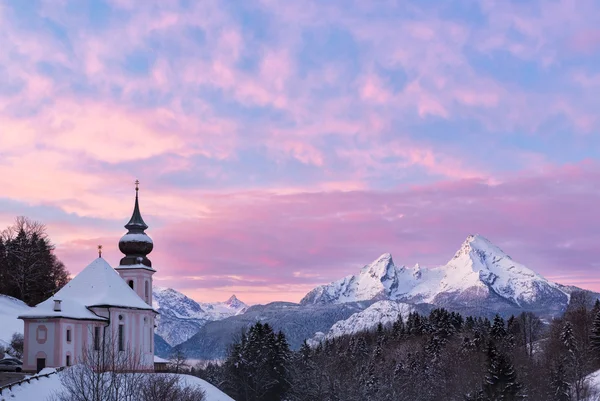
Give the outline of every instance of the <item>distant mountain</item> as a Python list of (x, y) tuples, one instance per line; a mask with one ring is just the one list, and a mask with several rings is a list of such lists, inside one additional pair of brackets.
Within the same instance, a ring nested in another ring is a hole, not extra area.
[(245, 313), (220, 320), (206, 323), (195, 335), (175, 348), (183, 351), (190, 358), (209, 360), (220, 359), (226, 356), (228, 346), (240, 337), (243, 330), (259, 321), (264, 323), (268, 323), (276, 330), (284, 331), (292, 349), (298, 349), (304, 340), (312, 337), (317, 331), (328, 331), (335, 322), (345, 319), (369, 306), (372, 302), (306, 306), (285, 302), (274, 302), (266, 305), (257, 305), (249, 307)]
[(228, 317), (237, 315), (245, 313), (248, 307), (245, 303), (241, 301), (233, 294), (228, 300), (224, 302), (204, 303), (198, 304), (202, 307), (209, 317), (209, 321), (221, 320)]
[(159, 335), (155, 333), (154, 334), (154, 354), (164, 358), (169, 358), (171, 355), (172, 347)]
[[(293, 349), (298, 349), (305, 339), (317, 341), (363, 330), (373, 330), (379, 322), (387, 323), (412, 310), (427, 314), (433, 307), (442, 307), (468, 315), (493, 317), (496, 313), (506, 316), (529, 310), (545, 318), (562, 314), (566, 308), (572, 293), (576, 291), (586, 291), (592, 303), (600, 294), (552, 282), (516, 261), (499, 248), (480, 235), (471, 235), (464, 242), (451, 260), (446, 265), (431, 268), (396, 266), (390, 254), (385, 254), (370, 264), (363, 267), (359, 273), (315, 288), (306, 295), (299, 304), (279, 302), (249, 307), (243, 314), (205, 323), (195, 335), (176, 347), (184, 352), (189, 358), (206, 359), (224, 358), (228, 346), (237, 338), (244, 329), (258, 321), (269, 323), (277, 330), (282, 330), (286, 335)], [(230, 299), (227, 303), (235, 303), (236, 299)], [(208, 308), (202, 304), (203, 311)]]
[(352, 315), (348, 318), (337, 322), (325, 333), (321, 332), (317, 332), (313, 338), (309, 341), (309, 345), (316, 345), (321, 342), (345, 335), (350, 335), (360, 332), (374, 330), (380, 323), (385, 326), (391, 325), (401, 316), (405, 321), (409, 313), (416, 311), (421, 313), (428, 312), (428, 308), (423, 306), (419, 307), (409, 304), (386, 300), (382, 300), (375, 303), (363, 310)]
[(506, 314), (529, 310), (545, 315), (552, 315), (560, 313), (565, 309), (569, 299), (569, 291), (563, 286), (548, 280), (514, 260), (499, 248), (480, 235), (470, 235), (448, 263), (442, 266), (431, 268), (396, 266), (390, 254), (385, 254), (370, 264), (363, 267), (358, 275), (352, 275), (326, 285), (319, 286), (308, 293), (301, 301), (302, 305), (321, 304), (337, 304), (348, 302), (375, 300), (391, 300), (409, 303), (427, 303), (477, 314), (501, 313)]
[(153, 287), (153, 307), (160, 313), (157, 327), (155, 331), (168, 345), (174, 346), (185, 341), (197, 333), (200, 328), (210, 321), (219, 320), (242, 313), (248, 306), (237, 299), (234, 295), (225, 302), (207, 303), (198, 303), (185, 295), (175, 290), (168, 288)]

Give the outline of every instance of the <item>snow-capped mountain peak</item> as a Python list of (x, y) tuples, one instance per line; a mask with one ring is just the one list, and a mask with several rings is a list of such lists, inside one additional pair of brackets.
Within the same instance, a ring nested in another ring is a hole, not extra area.
[(232, 308), (237, 309), (241, 309), (247, 307), (247, 305), (238, 299), (234, 293), (225, 303), (226, 304)]
[(508, 259), (513, 259), (501, 249), (492, 243), (487, 239), (480, 235), (476, 234), (474, 235), (469, 235), (449, 263), (457, 259), (464, 259), (465, 257), (482, 261), (487, 258), (487, 259), (492, 258), (493, 260)]
[(233, 295), (227, 302), (203, 303), (199, 303), (179, 292), (170, 288), (153, 287), (153, 307), (160, 313), (156, 333), (160, 335), (168, 344), (173, 346), (182, 343), (197, 333), (200, 328), (209, 321), (219, 320), (246, 312), (247, 306)]
[(395, 267), (391, 253), (385, 253), (369, 265), (364, 266), (361, 270), (360, 276), (367, 275), (376, 280), (385, 280), (394, 276)]
[(305, 304), (320, 303), (335, 303), (387, 299), (398, 301), (431, 303), (445, 305), (455, 303), (466, 305), (476, 300), (479, 305), (504, 300), (518, 308), (524, 305), (561, 304), (566, 304), (568, 297), (558, 286), (514, 260), (498, 247), (481, 235), (469, 235), (451, 260), (445, 265), (429, 268), (421, 268), (418, 264), (414, 268), (396, 267), (390, 254), (384, 254), (370, 264), (362, 268), (358, 275), (349, 276), (324, 286), (320, 286), (309, 292), (301, 302)]

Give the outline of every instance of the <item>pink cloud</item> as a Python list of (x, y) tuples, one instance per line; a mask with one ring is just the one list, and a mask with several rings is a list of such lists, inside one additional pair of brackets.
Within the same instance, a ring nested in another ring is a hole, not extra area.
[[(600, 178), (600, 168), (593, 162), (578, 165), (555, 167), (543, 173), (529, 176), (519, 175), (505, 177), (502, 183), (491, 185), (480, 179), (451, 181), (390, 192), (365, 191), (306, 193), (279, 195), (262, 192), (202, 195), (209, 211), (201, 217), (169, 222), (148, 231), (156, 243), (152, 258), (157, 269), (157, 282), (185, 290), (199, 299), (223, 298), (230, 292), (244, 293), (255, 302), (283, 299), (297, 301), (307, 288), (357, 272), (360, 267), (385, 252), (392, 252), (397, 263), (411, 265), (418, 262), (429, 266), (445, 263), (469, 233), (480, 233), (496, 243), (514, 258), (544, 275), (557, 277), (575, 268), (581, 270), (581, 278), (573, 277), (570, 282), (592, 289), (600, 290), (600, 285), (584, 282), (595, 275), (595, 245), (600, 239), (596, 229), (600, 222), (590, 212), (600, 200), (592, 184)], [(82, 254), (93, 254), (95, 244), (103, 240), (108, 252), (115, 251), (118, 235), (111, 239), (106, 237), (89, 239), (82, 243), (75, 240), (59, 245), (59, 255), (71, 266), (83, 260)], [(297, 289), (284, 295), (285, 286)], [(119, 257), (117, 253), (109, 256), (116, 261)], [(270, 292), (260, 292), (267, 287), (273, 288)]]
[(572, 37), (571, 42), (573, 47), (576, 51), (588, 53), (592, 52), (600, 48), (600, 29), (589, 29), (577, 33)]

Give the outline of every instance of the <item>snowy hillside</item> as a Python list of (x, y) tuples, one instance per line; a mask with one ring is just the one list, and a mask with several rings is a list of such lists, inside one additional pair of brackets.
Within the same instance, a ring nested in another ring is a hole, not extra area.
[(153, 287), (153, 306), (160, 314), (156, 333), (162, 337), (169, 345), (174, 346), (185, 341), (197, 333), (199, 329), (209, 321), (220, 320), (227, 317), (236, 315), (245, 311), (247, 305), (237, 299), (234, 294), (227, 302), (205, 303), (200, 304), (181, 293), (175, 290), (168, 288)]
[(396, 266), (390, 254), (385, 254), (370, 264), (362, 268), (358, 275), (351, 275), (327, 285), (319, 286), (307, 294), (300, 303), (305, 305), (321, 303), (338, 303), (387, 299), (413, 303), (422, 302), (451, 307), (456, 306), (470, 306), (490, 307), (499, 302), (516, 309), (549, 309), (553, 312), (561, 312), (568, 302), (569, 296), (560, 286), (548, 280), (514, 260), (499, 248), (480, 235), (470, 235), (448, 263), (442, 266), (430, 268)]
[(23, 333), (24, 328), (24, 324), (22, 320), (16, 319), (20, 314), (27, 311), (32, 308), (27, 306), (24, 302), (9, 296), (0, 294), (0, 346), (7, 346), (14, 332)]
[(322, 341), (345, 335), (349, 335), (364, 331), (375, 329), (379, 323), (385, 326), (393, 324), (401, 315), (404, 321), (410, 313), (416, 310), (413, 305), (387, 300), (383, 300), (373, 304), (366, 309), (352, 315), (347, 319), (336, 322), (327, 333), (319, 332), (309, 341), (309, 345), (316, 345)]
[[(33, 380), (29, 383), (26, 383), (21, 386), (16, 386), (11, 390), (5, 390), (4, 396), (8, 399), (16, 401), (46, 400), (58, 392), (62, 391), (63, 387), (60, 381), (60, 372), (37, 380)], [(233, 401), (233, 399), (212, 385), (205, 381), (196, 377), (187, 375), (181, 375), (181, 384), (200, 387), (205, 393), (205, 401)], [(45, 373), (52, 370), (48, 368), (40, 373)]]

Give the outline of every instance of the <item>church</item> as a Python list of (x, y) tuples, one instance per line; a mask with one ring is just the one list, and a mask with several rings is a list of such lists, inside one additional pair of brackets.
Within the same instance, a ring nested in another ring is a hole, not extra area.
[(128, 231), (119, 241), (119, 249), (125, 255), (117, 268), (112, 268), (102, 256), (102, 249), (100, 245), (98, 257), (53, 296), (37, 305), (29, 311), (19, 316), (24, 322), (24, 342), (23, 371), (39, 371), (45, 367), (60, 367), (74, 364), (90, 351), (99, 351), (109, 343), (106, 339), (111, 339), (110, 344), (116, 352), (128, 352), (135, 353), (139, 370), (154, 370), (154, 329), (157, 313), (152, 307), (152, 277), (155, 272), (147, 255), (153, 250), (153, 242), (145, 232), (148, 227), (142, 217), (139, 205), (139, 181), (136, 181), (134, 210), (131, 218), (125, 227)]

